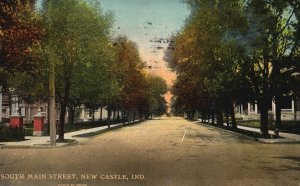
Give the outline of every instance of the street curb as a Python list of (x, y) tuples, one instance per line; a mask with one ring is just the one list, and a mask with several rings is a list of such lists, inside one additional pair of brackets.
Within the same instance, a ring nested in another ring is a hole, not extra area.
[[(217, 127), (202, 123), (197, 121), (196, 124), (198, 124), (208, 127), (213, 128), (218, 130), (223, 131), (234, 134), (245, 137), (246, 138), (254, 141), (257, 142), (265, 144), (299, 144), (300, 142), (300, 141), (293, 140), (286, 138), (283, 139), (287, 139), (291, 141), (280, 141), (277, 139), (273, 139), (273, 142), (271, 139), (255, 138), (248, 136), (247, 135), (232, 131)], [(274, 141), (275, 140), (277, 141)]]
[[(41, 144), (25, 145), (0, 145), (0, 149), (49, 149), (60, 148), (68, 146), (74, 145), (79, 143), (79, 141), (75, 140), (75, 141), (68, 143), (64, 145), (49, 146), (51, 145), (49, 144)], [(58, 142), (57, 144), (59, 144)]]
[(217, 127), (213, 126), (203, 123), (197, 121), (197, 122), (194, 123), (198, 124), (211, 128), (216, 129), (222, 131), (223, 131), (237, 135), (238, 135), (251, 140), (258, 141), (254, 139), (256, 138), (253, 138), (246, 135), (242, 134), (232, 131)]
[[(126, 127), (135, 126), (133, 125), (139, 124), (145, 121), (148, 121), (146, 120), (139, 120), (141, 121), (137, 121), (133, 123), (129, 123), (127, 122), (120, 124), (116, 126), (112, 126), (109, 128), (104, 129), (99, 131), (87, 133), (79, 135), (75, 135), (71, 137), (76, 137), (81, 138), (79, 137), (86, 138), (93, 138), (105, 133), (112, 132), (119, 129)], [(91, 135), (86, 137), (84, 135)], [(77, 142), (80, 143), (82, 142)]]
[[(91, 134), (91, 136), (83, 137), (81, 138), (87, 138), (87, 140), (81, 142), (76, 140), (73, 140), (75, 141), (63, 145), (57, 146), (51, 146), (47, 144), (42, 144), (24, 145), (1, 145), (0, 143), (0, 149), (50, 149), (61, 148), (70, 146), (74, 146), (78, 144), (86, 142), (89, 139), (91, 139), (103, 134), (106, 133), (126, 127), (133, 126), (141, 123), (146, 121), (148, 120), (141, 120), (131, 123), (125, 122), (121, 124), (114, 126), (113, 125), (109, 128), (108, 128), (95, 132), (85, 133), (87, 134)], [(71, 137), (80, 137), (80, 135), (75, 135)], [(82, 135), (84, 135), (83, 133)], [(59, 144), (58, 142), (57, 144)]]

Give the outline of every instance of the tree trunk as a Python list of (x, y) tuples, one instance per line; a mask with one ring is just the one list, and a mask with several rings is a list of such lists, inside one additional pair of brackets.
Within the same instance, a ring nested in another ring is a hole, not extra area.
[(275, 111), (276, 117), (276, 129), (280, 129), (281, 127), (281, 113), (282, 103), (281, 98), (283, 97), (279, 96), (277, 96), (275, 97), (276, 109), (275, 107), (276, 113)]
[(226, 118), (226, 124), (228, 128), (229, 126), (229, 114), (227, 110), (225, 114)]
[(13, 114), (12, 107), (13, 101), (12, 103), (12, 98), (11, 93), (8, 94), (9, 104), (9, 115), (12, 115)]
[(116, 118), (116, 109), (113, 109), (113, 120), (117, 119)]
[(223, 119), (223, 114), (221, 109), (219, 110), (218, 108), (217, 115), (217, 125), (221, 127), (222, 127), (224, 122)]
[(212, 119), (212, 123), (214, 126), (215, 122), (215, 113), (216, 112), (212, 111), (212, 116), (211, 114)]
[(120, 111), (121, 110), (117, 109), (117, 120), (120, 121)]
[(60, 116), (59, 121), (60, 119), (59, 126), (59, 136), (58, 140), (60, 141), (64, 141), (64, 131), (66, 108), (69, 100), (70, 84), (69, 80), (67, 80), (69, 79), (65, 80), (66, 85), (65, 83), (64, 97), (61, 102), (61, 109)]
[(210, 118), (212, 118), (211, 115), (212, 117), (212, 113), (207, 113), (206, 117), (208, 125), (209, 124), (211, 124)]
[(70, 110), (70, 117), (69, 115), (70, 119), (70, 124), (73, 125), (74, 123), (75, 112), (75, 108), (73, 106)]
[(101, 105), (100, 107), (100, 121), (102, 121), (103, 117), (102, 110), (103, 112), (103, 107)]
[(108, 110), (108, 115), (107, 119), (108, 123), (108, 128), (110, 128), (111, 122), (111, 110), (109, 107), (108, 109), (107, 112)]
[(65, 122), (66, 106), (66, 102), (64, 99), (61, 103), (61, 108), (59, 122), (59, 136), (58, 141), (64, 141), (64, 128)]
[(262, 99), (259, 104), (260, 108), (260, 126), (261, 124), (260, 128), (262, 135), (263, 138), (267, 138), (269, 137), (268, 128), (268, 108), (266, 99)]
[(229, 109), (231, 118), (232, 126), (233, 129), (237, 129), (237, 124), (234, 111), (234, 106), (232, 102), (230, 105), (230, 108)]
[(48, 117), (47, 129), (46, 133), (49, 134), (50, 134), (50, 100), (48, 100), (48, 105), (47, 109)]
[(125, 122), (126, 118), (126, 114), (125, 116), (126, 113), (124, 109), (123, 108), (121, 112), (122, 118), (122, 122)]
[(95, 111), (96, 110), (92, 109), (92, 121), (95, 121)]

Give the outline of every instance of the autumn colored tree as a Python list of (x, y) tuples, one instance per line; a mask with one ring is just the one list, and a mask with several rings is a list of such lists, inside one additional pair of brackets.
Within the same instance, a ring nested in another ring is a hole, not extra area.
[(119, 84), (121, 85), (121, 90), (118, 97), (114, 99), (111, 103), (111, 108), (117, 107), (127, 113), (125, 115), (129, 116), (134, 119), (136, 118), (136, 114), (138, 113), (140, 118), (148, 118), (152, 114), (158, 115), (164, 113), (165, 113), (166, 105), (164, 98), (162, 96), (166, 91), (166, 82), (159, 77), (148, 75), (145, 71), (145, 63), (141, 59), (136, 44), (130, 41), (126, 37), (120, 36), (115, 39), (114, 43), (117, 53), (117, 76), (119, 80)]
[(158, 76), (150, 75), (149, 75), (146, 77), (148, 82), (149, 87), (148, 88), (148, 95), (147, 99), (149, 100), (149, 107), (147, 115), (153, 116), (159, 116), (165, 113), (167, 108), (166, 103), (164, 96), (167, 92), (167, 85), (165, 81), (165, 80)]
[(38, 74), (38, 69), (39, 61), (33, 48), (40, 44), (41, 39), (43, 35), (43, 29), (41, 26), (41, 19), (39, 15), (34, 11), (34, 0), (26, 0), (22, 1), (18, 0), (9, 1), (5, 0), (0, 2), (0, 74), (1, 84), (4, 85), (6, 84), (8, 79), (12, 76), (19, 72), (24, 73), (24, 72), (36, 75)]

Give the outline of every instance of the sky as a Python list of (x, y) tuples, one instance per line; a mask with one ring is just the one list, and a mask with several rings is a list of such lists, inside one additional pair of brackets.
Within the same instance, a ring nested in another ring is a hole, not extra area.
[[(184, 25), (186, 19), (190, 13), (189, 9), (186, 4), (182, 3), (182, 0), (100, 0), (100, 4), (105, 13), (113, 13), (114, 17), (113, 36), (123, 35), (128, 37), (128, 39), (135, 42), (139, 49), (140, 55), (143, 61), (147, 62), (147, 65), (153, 67), (150, 69), (148, 68), (149, 73), (160, 76), (167, 81), (168, 86), (172, 85), (176, 77), (175, 73), (168, 69), (166, 62), (163, 60), (164, 50), (168, 45), (168, 43), (164, 41), (172, 35), (177, 33)], [(168, 103), (169, 103), (172, 96), (170, 92), (168, 92), (165, 97)], [(38, 0), (37, 7), (41, 6), (42, 0)], [(161, 40), (162, 42), (156, 42)]]
[[(152, 67), (149, 71), (153, 74), (159, 75), (165, 79), (168, 85), (172, 84), (176, 77), (167, 67), (167, 65), (163, 60), (164, 50), (168, 44), (167, 42), (152, 42), (155, 41), (162, 41), (161, 38), (166, 39), (180, 30), (184, 25), (186, 19), (190, 12), (187, 6), (179, 0), (100, 0), (101, 6), (105, 12), (112, 12), (114, 15), (114, 19), (113, 36), (124, 35), (136, 43), (139, 49), (142, 60), (146, 61), (148, 65)], [(161, 49), (157, 49), (158, 46)]]

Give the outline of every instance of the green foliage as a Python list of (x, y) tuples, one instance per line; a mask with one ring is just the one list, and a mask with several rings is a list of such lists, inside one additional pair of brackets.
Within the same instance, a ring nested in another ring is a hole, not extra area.
[(55, 48), (56, 64), (56, 84), (58, 97), (63, 97), (65, 90), (66, 84), (70, 84), (70, 97), (85, 97), (82, 99), (88, 99), (91, 97), (98, 97), (98, 94), (105, 94), (110, 95), (112, 91), (110, 87), (111, 83), (114, 79), (111, 74), (112, 70), (111, 68), (114, 58), (114, 53), (109, 41), (109, 37), (111, 25), (111, 18), (105, 15), (98, 9), (93, 8), (86, 3), (79, 1), (60, 1), (57, 3), (53, 4), (52, 11), (47, 13), (52, 15), (52, 24), (48, 31), (48, 35), (52, 34)]
[(149, 110), (149, 114), (152, 115), (158, 116), (162, 115), (166, 113), (167, 106), (166, 105), (166, 101), (164, 97), (164, 96), (167, 92), (167, 85), (165, 81), (165, 80), (160, 77), (151, 75), (150, 74), (147, 78), (149, 86), (148, 89)]
[[(138, 110), (138, 108), (142, 109), (142, 105), (146, 103), (146, 92), (147, 84), (144, 71), (143, 70), (144, 67), (139, 55), (138, 49), (135, 43), (131, 42), (125, 37), (119, 37), (115, 40), (114, 44), (117, 54), (116, 63), (117, 71), (117, 77), (119, 81), (120, 87), (121, 88), (116, 100), (120, 101), (117, 105), (121, 106), (126, 110)], [(116, 103), (113, 104), (116, 106)]]
[(114, 52), (109, 40), (111, 24), (111, 17), (104, 15), (99, 7), (93, 7), (85, 2), (79, 1), (60, 1), (47, 5), (46, 20), (50, 20), (46, 25), (47, 34), (51, 35), (50, 40), (46, 42), (46, 47), (52, 47), (56, 62), (55, 66), (56, 70), (56, 93), (58, 100), (61, 105), (60, 122), (60, 139), (63, 139), (64, 127), (64, 119), (67, 106), (74, 107), (78, 106), (82, 103), (86, 103), (89, 107), (93, 103), (99, 103), (96, 101), (103, 97), (110, 97), (114, 91), (116, 82), (113, 75), (112, 63), (114, 62)]
[(33, 136), (33, 128), (25, 128), (24, 133), (25, 136)]
[(19, 128), (14, 128), (7, 126), (3, 126), (1, 123), (0, 130), (0, 141), (6, 141), (4, 142), (11, 141), (21, 141), (25, 139), (24, 132), (24, 130)]
[(170, 65), (179, 74), (173, 89), (175, 110), (193, 113), (197, 110), (203, 112), (223, 114), (233, 110), (232, 104), (257, 101), (261, 112), (261, 128), (263, 133), (267, 135), (268, 125), (267, 115), (268, 111), (267, 105), (273, 97), (295, 94), (299, 90), (296, 85), (299, 81), (298, 72), (300, 50), (299, 43), (300, 32), (299, 21), (300, 2), (295, 0), (277, 1), (255, 1), (225, 0), (217, 1), (195, 0), (186, 0), (192, 9), (192, 13), (181, 32), (174, 37), (175, 43), (175, 49), (166, 53)]
[(208, 4), (204, 1), (188, 1), (192, 5), (199, 4), (199, 7), (193, 11), (184, 28), (175, 38), (175, 50), (171, 52), (173, 67), (178, 72), (178, 77), (173, 89), (173, 93), (176, 97), (175, 101), (180, 103), (172, 103), (178, 106), (182, 105), (181, 108), (187, 112), (195, 113), (198, 110), (206, 111), (220, 109), (226, 110), (234, 100), (242, 100), (243, 97), (235, 93), (239, 89), (245, 89), (241, 86), (245, 80), (241, 74), (239, 61), (241, 58), (239, 47), (233, 42), (228, 41), (224, 34), (232, 30), (243, 30), (243, 24), (236, 26), (242, 22), (241, 16), (239, 4), (235, 1), (221, 1)]
[[(60, 138), (63, 138), (64, 128), (64, 120), (67, 106), (72, 112), (83, 105), (93, 111), (101, 107), (106, 107), (109, 111), (116, 110), (129, 111), (134, 113), (139, 112), (141, 116), (147, 116), (151, 114), (159, 115), (164, 113), (166, 109), (166, 102), (163, 96), (166, 92), (166, 84), (160, 77), (148, 76), (145, 72), (145, 63), (140, 59), (138, 48), (135, 43), (131, 42), (125, 37), (111, 38), (112, 14), (104, 14), (98, 2), (93, 0), (88, 1), (78, 0), (53, 0), (44, 2), (42, 9), (38, 12), (31, 13), (33, 24), (38, 32), (31, 36), (36, 40), (23, 44), (30, 48), (30, 56), (25, 56), (30, 63), (35, 65), (34, 71), (18, 71), (14, 72), (12, 78), (7, 81), (9, 86), (15, 88), (15, 92), (18, 96), (20, 101), (24, 101), (27, 103), (34, 103), (37, 101), (49, 102), (49, 91), (53, 95), (54, 86), (49, 76), (53, 74), (52, 65), (55, 62), (55, 82), (56, 102), (60, 104)], [(20, 16), (28, 15), (21, 12)], [(19, 58), (23, 60), (23, 55)]]

